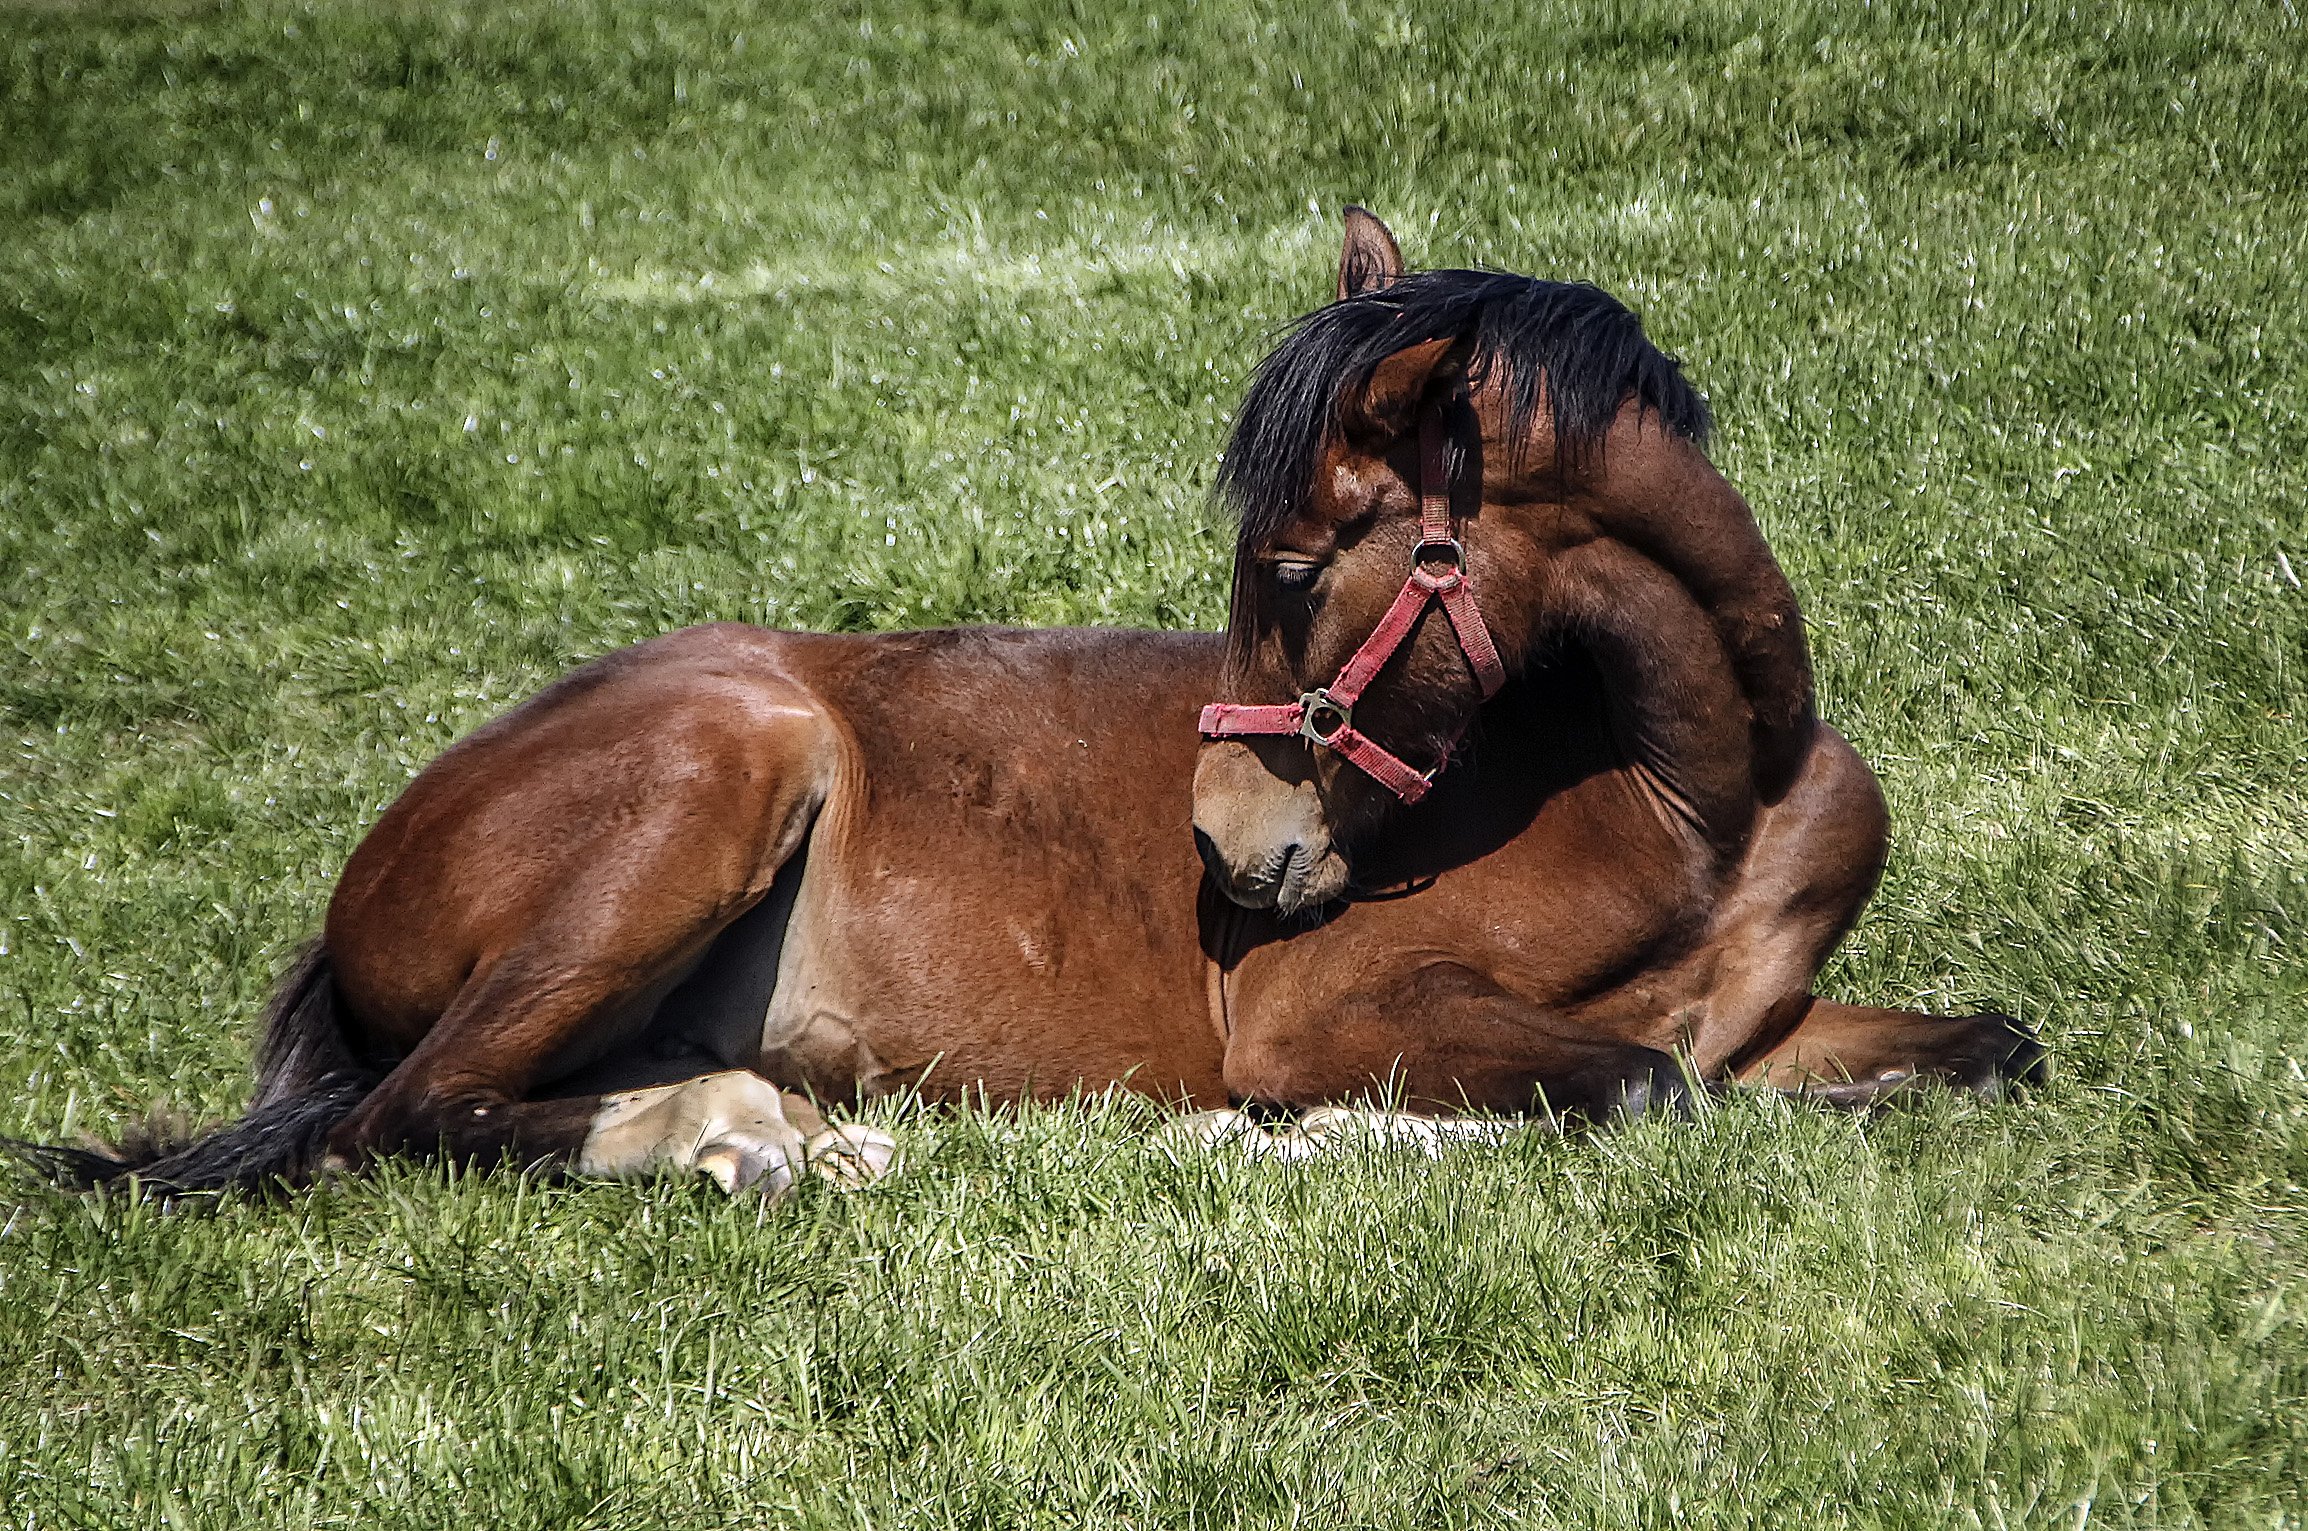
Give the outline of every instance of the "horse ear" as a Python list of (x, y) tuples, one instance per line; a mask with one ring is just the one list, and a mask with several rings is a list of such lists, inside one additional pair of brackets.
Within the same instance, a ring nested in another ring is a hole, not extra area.
[(1345, 233), (1337, 281), (1337, 298), (1343, 300), (1390, 286), (1404, 275), (1404, 262), (1394, 237), (1381, 220), (1360, 206), (1349, 205), (1344, 211)]
[(1370, 438), (1390, 438), (1408, 432), (1423, 401), (1441, 374), (1447, 371), (1458, 339), (1446, 337), (1422, 342), (1396, 352), (1380, 362), (1360, 391), (1351, 390), (1341, 401), (1340, 418), (1350, 434)]

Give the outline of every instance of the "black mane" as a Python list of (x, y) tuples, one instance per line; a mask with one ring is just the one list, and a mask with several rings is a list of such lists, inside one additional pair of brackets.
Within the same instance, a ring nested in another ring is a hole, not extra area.
[(1598, 446), (1622, 400), (1632, 394), (1676, 433), (1703, 445), (1711, 422), (1705, 400), (1683, 377), (1677, 362), (1648, 341), (1634, 312), (1592, 284), (1547, 282), (1509, 273), (1446, 269), (1412, 274), (1389, 287), (1332, 304), (1299, 318), (1259, 366), (1251, 382), (1219, 470), (1218, 488), (1240, 511), (1244, 546), (1262, 545), (1305, 506), (1317, 457), (1337, 422), (1338, 401), (1349, 386), (1360, 387), (1383, 359), (1407, 347), (1436, 338), (1472, 337), (1469, 378), (1477, 383), (1503, 363), (1516, 439), (1526, 439), (1545, 388), (1558, 450), (1575, 460)]

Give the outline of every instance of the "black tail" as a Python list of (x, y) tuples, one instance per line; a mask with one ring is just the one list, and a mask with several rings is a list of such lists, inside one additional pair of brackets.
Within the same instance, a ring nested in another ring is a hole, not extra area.
[(187, 1135), (147, 1130), (106, 1149), (8, 1142), (4, 1146), (42, 1178), (65, 1188), (89, 1190), (133, 1179), (146, 1193), (169, 1197), (238, 1188), (261, 1189), (307, 1183), (320, 1167), (329, 1132), (372, 1091), (386, 1070), (355, 1052), (343, 1029), (332, 971), (323, 944), (316, 939), (303, 948), (279, 983), (267, 1007), (256, 1056), (256, 1091), (248, 1112), (237, 1121), (202, 1134)]

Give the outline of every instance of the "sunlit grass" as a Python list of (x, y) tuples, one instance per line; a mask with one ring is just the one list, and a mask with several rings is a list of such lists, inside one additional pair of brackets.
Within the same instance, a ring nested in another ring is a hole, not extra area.
[(112, 1131), (158, 1102), (217, 1116), (241, 1104), (254, 1007), (366, 823), (438, 749), (584, 656), (708, 617), (855, 630), (965, 621), (1216, 626), (1231, 542), (1205, 501), (1228, 410), (1274, 326), (1326, 295), (1340, 203), (1374, 206), (1421, 264), (1480, 263), (1602, 283), (1635, 304), (1716, 405), (1716, 458), (1750, 497), (1807, 606), (1826, 710), (1880, 769), (1896, 819), (1887, 885), (1824, 983), (1857, 1001), (2016, 1010), (2054, 1044), (2057, 1079), (2028, 1100), (1855, 1121), (1743, 1100), (1694, 1127), (1282, 1169), (1166, 1159), (1134, 1104), (910, 1121), (913, 1167), (881, 1191), (759, 1208), (688, 1186), (546, 1188), (412, 1170), (199, 1218), (34, 1198), (0, 1217), (0, 1522), (29, 1525), (2045, 1524), (2297, 1526), (2308, 1503), (2308, 989), (2298, 949), (2308, 905), (2308, 194), (2303, 29), (2291, 5), (1063, 6), (168, 5), (94, 3), (0, 13), (0, 1133)]

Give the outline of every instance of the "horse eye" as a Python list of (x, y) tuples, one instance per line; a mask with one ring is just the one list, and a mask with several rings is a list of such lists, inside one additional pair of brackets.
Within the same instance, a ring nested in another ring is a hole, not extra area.
[(1302, 591), (1312, 586), (1320, 576), (1322, 566), (1319, 562), (1290, 560), (1277, 562), (1272, 566), (1275, 580), (1279, 588), (1288, 591)]

